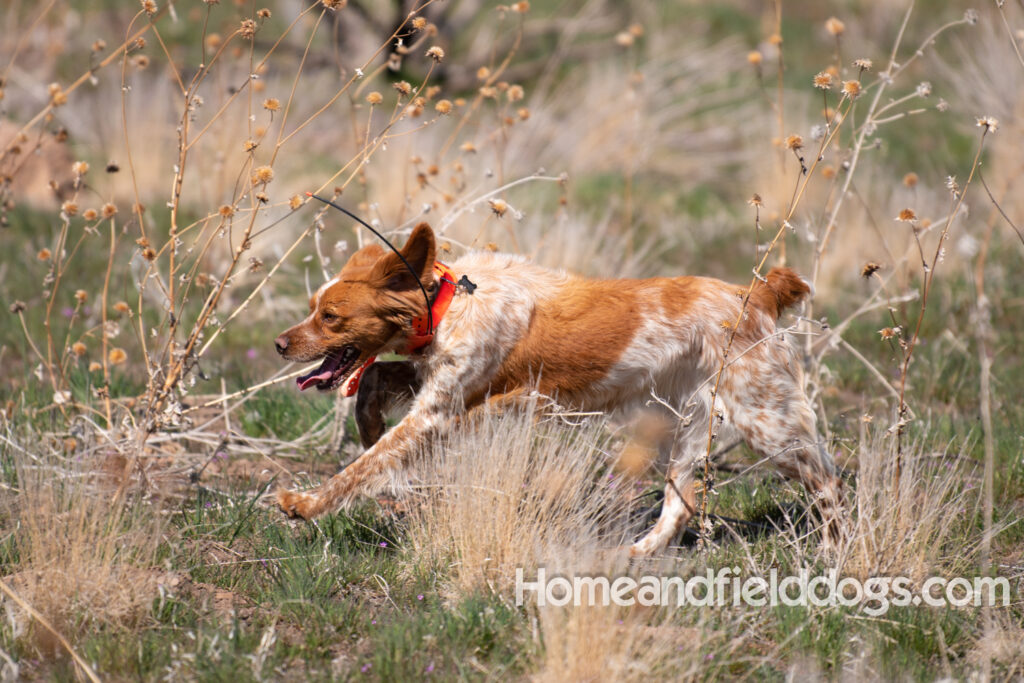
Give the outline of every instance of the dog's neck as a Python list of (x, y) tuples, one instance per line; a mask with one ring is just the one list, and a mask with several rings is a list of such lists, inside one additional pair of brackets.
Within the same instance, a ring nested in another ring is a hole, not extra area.
[[(456, 276), (448, 266), (436, 260), (432, 269), (435, 280), (435, 291), (428, 309), (421, 315), (414, 317), (411, 321), (411, 332), (407, 338), (404, 354), (411, 355), (430, 345), (433, 340), (436, 329), (447, 312), (457, 288)], [(356, 394), (362, 374), (376, 360), (376, 356), (370, 356), (361, 367), (357, 369), (345, 383), (343, 393), (347, 398)]]

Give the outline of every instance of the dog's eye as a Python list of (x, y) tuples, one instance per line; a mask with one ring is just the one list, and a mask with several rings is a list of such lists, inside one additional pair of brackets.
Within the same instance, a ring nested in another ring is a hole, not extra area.
[(322, 321), (326, 323), (330, 323), (337, 319), (337, 316), (329, 312), (324, 311), (321, 315)]

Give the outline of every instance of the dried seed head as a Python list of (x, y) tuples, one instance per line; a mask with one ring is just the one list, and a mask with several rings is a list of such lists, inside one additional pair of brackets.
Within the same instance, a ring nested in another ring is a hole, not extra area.
[(794, 134), (787, 137), (785, 144), (787, 149), (796, 150), (800, 150), (803, 146), (803, 139), (800, 135)]
[(366, 102), (372, 105), (377, 105), (383, 103), (383, 96), (378, 91), (373, 91), (368, 93), (366, 97)]
[(916, 95), (920, 97), (925, 98), (930, 96), (932, 92), (932, 86), (930, 82), (925, 81), (918, 84), (915, 90)]
[(440, 62), (444, 59), (445, 53), (441, 47), (437, 46), (432, 46), (426, 51), (425, 55), (431, 59), (436, 63)]
[(91, 49), (95, 52), (99, 52), (103, 51), (106, 47), (106, 42), (101, 39), (96, 39), (92, 44)]
[(442, 115), (448, 115), (452, 110), (452, 103), (446, 99), (442, 99), (435, 104), (435, 111)]
[(881, 269), (881, 265), (870, 261), (865, 263), (861, 271), (861, 276), (866, 279), (869, 278), (876, 273)]
[(783, 43), (783, 39), (781, 35), (776, 33), (769, 36), (768, 41), (771, 45), (775, 46), (779, 46)]
[(515, 84), (510, 86), (506, 92), (506, 96), (510, 102), (515, 102), (523, 99), (525, 93), (523, 87), (517, 84)]
[(123, 348), (115, 347), (110, 350), (108, 354), (108, 362), (113, 365), (118, 365), (124, 363), (127, 359), (127, 355)]
[(82, 215), (84, 219), (89, 222), (94, 221), (98, 218), (98, 213), (96, 209), (90, 208), (85, 210)]
[(253, 171), (251, 178), (252, 185), (265, 184), (273, 180), (274, 174), (272, 168), (268, 166), (260, 166)]
[(753, 206), (758, 207), (763, 206), (763, 200), (759, 194), (755, 193), (747, 203)]
[(827, 180), (830, 180), (836, 177), (837, 173), (836, 168), (830, 165), (825, 165), (822, 169), (821, 173), (823, 178)]
[(257, 17), (264, 20), (270, 18), (272, 14), (270, 9), (266, 8), (262, 8), (257, 11)]
[(26, 303), (17, 300), (9, 306), (9, 309), (12, 314), (19, 314), (26, 310)]
[(855, 80), (844, 81), (842, 91), (844, 95), (852, 100), (857, 98), (861, 93), (861, 82)]
[(153, 0), (139, 0), (142, 8), (148, 15), (152, 16), (157, 12), (158, 8), (156, 2)]
[(629, 26), (628, 30), (630, 34), (637, 38), (641, 38), (644, 34), (644, 27), (638, 23), (634, 23)]
[(134, 57), (132, 61), (137, 68), (141, 70), (146, 68), (149, 66), (150, 60), (147, 55), (142, 54)]
[(527, 107), (522, 107), (517, 110), (517, 115), (519, 119), (524, 121), (530, 118), (530, 111)]
[(251, 139), (247, 139), (243, 144), (244, 151), (249, 152), (254, 150), (258, 145), (256, 141)]
[(77, 176), (84, 176), (88, 172), (90, 167), (88, 163), (84, 161), (77, 161), (72, 164), (72, 172)]
[(896, 219), (897, 221), (906, 222), (913, 222), (917, 220), (917, 216), (914, 210), (909, 208), (905, 208), (900, 211)]
[(101, 208), (101, 214), (104, 219), (109, 219), (113, 217), (117, 212), (117, 206), (110, 202), (104, 204)]
[(489, 77), (491, 72), (489, 68), (490, 67), (482, 66), (478, 68), (476, 73), (478, 80), (485, 80)]
[(48, 93), (50, 98), (50, 102), (53, 107), (58, 107), (67, 103), (68, 99), (67, 95), (58, 83), (54, 82), (48, 85)]
[(81, 342), (76, 342), (70, 347), (75, 356), (80, 357), (84, 356), (87, 352), (87, 348), (85, 344)]
[(513, 3), (510, 8), (511, 11), (515, 13), (524, 14), (528, 12), (530, 8), (530, 3), (525, 0), (521, 0), (521, 1)]
[(68, 216), (72, 216), (76, 215), (78, 211), (78, 207), (77, 203), (69, 200), (64, 202), (61, 207), (62, 212)]
[(403, 95), (409, 95), (412, 91), (412, 86), (406, 81), (400, 81), (393, 84), (393, 86), (397, 91)]
[(422, 17), (417, 17), (412, 20), (412, 27), (416, 30), (422, 30), (427, 24), (427, 20)]
[(635, 37), (627, 31), (623, 31), (616, 34), (615, 39), (616, 44), (621, 47), (629, 47), (633, 45), (635, 41)]
[(235, 211), (234, 207), (226, 204), (219, 207), (218, 211), (219, 215), (226, 218), (234, 215)]
[(156, 251), (151, 247), (145, 247), (142, 251), (142, 255), (145, 260), (150, 262), (155, 260), (157, 255)]
[(477, 149), (472, 142), (467, 141), (463, 143), (460, 147), (461, 151), (468, 153), (476, 153)]
[(878, 331), (882, 339), (888, 339), (897, 337), (900, 331), (900, 327), (887, 327)]
[(242, 37), (249, 40), (253, 39), (257, 28), (254, 19), (245, 19), (241, 21), (239, 32)]
[(761, 52), (756, 50), (748, 52), (747, 57), (748, 63), (754, 66), (759, 66), (763, 60), (763, 56)]
[(990, 116), (977, 117), (977, 127), (982, 127), (986, 129), (986, 133), (991, 132), (995, 132), (998, 128), (999, 123), (998, 120)]
[(910, 173), (905, 174), (902, 180), (903, 185), (908, 188), (914, 188), (918, 183), (919, 179), (917, 174), (913, 172), (908, 172)]
[(296, 194), (291, 197), (289, 201), (289, 206), (293, 211), (299, 209), (303, 205), (303, 201), (301, 197)]
[(965, 11), (963, 19), (965, 22), (971, 25), (976, 25), (979, 20), (979, 15), (976, 9), (969, 9)]
[(89, 364), (88, 372), (97, 372), (102, 370), (102, 366), (99, 362), (93, 361)]
[(872, 60), (865, 58), (860, 58), (853, 61), (853, 66), (858, 69), (862, 71), (867, 71), (871, 69), (873, 65)]
[(833, 83), (833, 78), (830, 73), (823, 71), (815, 75), (813, 79), (814, 87), (819, 89), (826, 90), (830, 89)]
[(88, 296), (87, 292), (82, 289), (78, 289), (74, 294), (75, 300), (79, 303), (83, 303), (87, 300)]
[(276, 98), (266, 98), (263, 103), (263, 108), (274, 113), (280, 109), (280, 101)]
[(485, 245), (485, 250), (492, 252), (497, 252), (498, 248), (497, 244), (493, 242), (490, 242)]
[(508, 210), (508, 204), (504, 200), (498, 199), (490, 199), (489, 202), (492, 212), (499, 217), (503, 217)]
[(826, 19), (825, 26), (826, 31), (830, 34), (837, 37), (843, 34), (845, 30), (845, 24), (841, 20), (834, 16)]
[(344, 8), (347, 4), (348, 0), (321, 0), (322, 4), (328, 9), (336, 11)]
[(129, 314), (131, 310), (127, 302), (123, 301), (119, 301), (114, 304), (114, 309), (118, 314), (124, 315)]

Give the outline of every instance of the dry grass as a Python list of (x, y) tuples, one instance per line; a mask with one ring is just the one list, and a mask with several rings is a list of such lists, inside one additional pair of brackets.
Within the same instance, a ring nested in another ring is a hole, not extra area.
[(471, 431), (460, 431), (438, 444), (422, 465), (418, 489), (425, 497), (410, 515), (408, 542), (415, 561), (451, 568), (454, 590), (464, 593), (486, 588), (510, 597), (517, 568), (542, 566), (552, 559), (612, 549), (622, 540), (622, 517), (633, 493), (611, 478), (607, 439), (600, 422), (571, 430), (552, 417), (538, 422), (528, 411), (502, 415), (487, 413), (476, 420)]
[[(116, 487), (108, 480), (58, 454), (49, 451), (17, 464), (18, 491), (4, 496), (3, 509), (14, 536), (16, 563), (7, 569), (5, 582), (59, 633), (73, 642), (86, 634), (101, 630), (126, 633), (150, 623), (150, 611), (163, 573), (155, 565), (162, 524), (142, 502), (126, 504), (116, 498)], [(15, 605), (8, 604), (14, 636), (23, 636), (45, 655), (62, 654), (54, 635)]]
[(922, 441), (905, 448), (914, 456), (903, 459), (902, 472), (897, 473), (896, 440), (894, 434), (874, 431), (863, 437), (856, 452), (856, 483), (851, 495), (853, 519), (852, 530), (845, 548), (841, 551), (838, 565), (852, 576), (905, 576), (917, 582), (935, 574), (960, 575), (967, 573), (975, 563), (980, 537), (976, 533), (966, 538), (962, 535), (968, 530), (963, 521), (978, 514), (981, 499), (977, 472), (968, 459), (954, 448), (934, 449)]

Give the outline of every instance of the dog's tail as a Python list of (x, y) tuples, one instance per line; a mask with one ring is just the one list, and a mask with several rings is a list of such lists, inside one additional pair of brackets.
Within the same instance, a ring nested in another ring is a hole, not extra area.
[(778, 318), (785, 308), (800, 301), (811, 292), (810, 286), (792, 269), (785, 267), (772, 267), (763, 280), (758, 280), (751, 292), (750, 299), (750, 304)]

